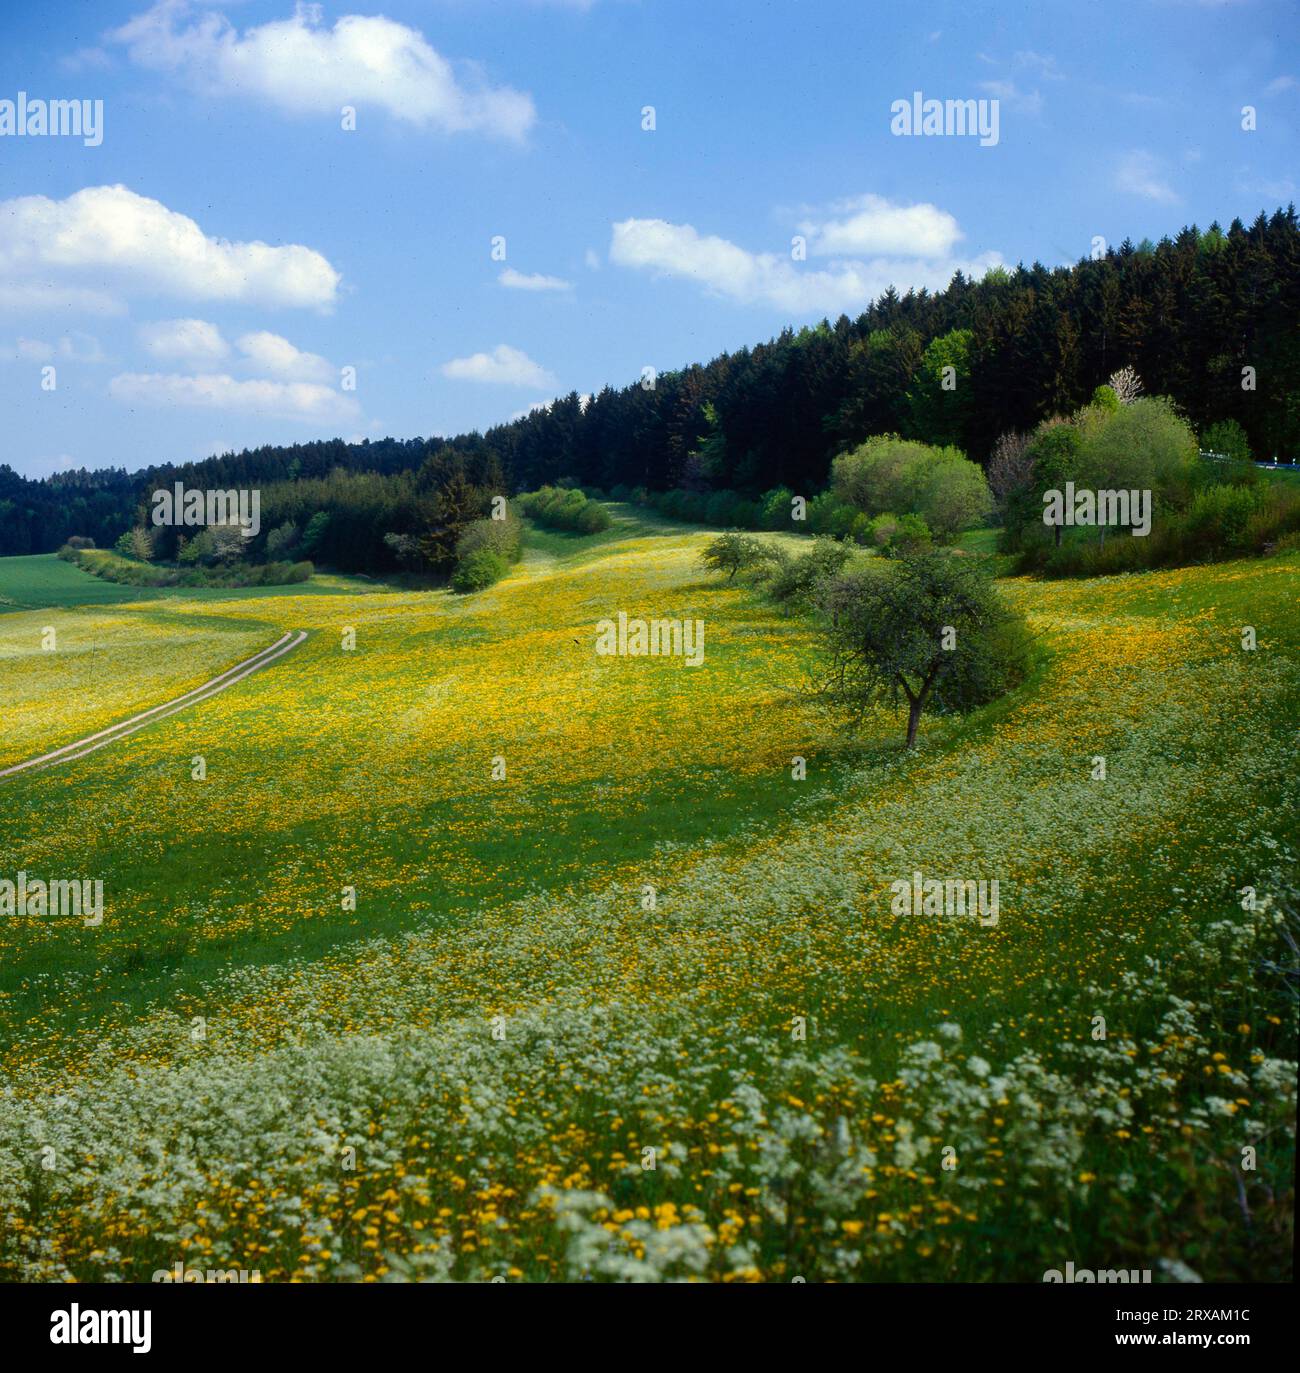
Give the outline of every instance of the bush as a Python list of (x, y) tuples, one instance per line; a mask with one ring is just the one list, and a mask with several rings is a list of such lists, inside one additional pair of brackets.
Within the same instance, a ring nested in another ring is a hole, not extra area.
[(1215, 484), (1197, 492), (1181, 521), (1184, 536), (1189, 545), (1210, 558), (1220, 558), (1245, 552), (1249, 546), (1248, 527), (1252, 516), (1257, 513), (1261, 503), (1255, 489), (1248, 486)]
[(500, 520), (487, 518), (476, 521), (467, 526), (457, 542), (455, 550), (458, 561), (462, 562), (476, 551), (486, 548), (497, 554), (508, 565), (517, 562), (521, 554), (522, 532), (519, 520), (508, 510), (505, 518)]
[(230, 588), (294, 584), (308, 581), (314, 573), (314, 566), (309, 560), (292, 563), (284, 561), (253, 565), (219, 566), (171, 566), (143, 563), (106, 550), (85, 550), (66, 546), (60, 553), (87, 572), (111, 582), (137, 587), (207, 587)]
[(1064, 473), (1080, 486), (1095, 489), (1151, 489), (1157, 506), (1179, 507), (1186, 502), (1200, 465), (1195, 437), (1171, 401), (1163, 397), (1142, 397), (1121, 406), (1115, 413), (1091, 412), (1084, 417), (1076, 470)]
[(992, 498), (982, 470), (954, 447), (937, 448), (888, 434), (869, 439), (854, 451), (836, 458), (832, 465), (832, 489), (839, 500), (872, 516), (894, 511), (922, 516), (936, 538), (946, 539), (979, 523), (992, 508)]
[(899, 516), (892, 513), (884, 513), (871, 520), (868, 526), (868, 543), (878, 549), (886, 557), (897, 557), (929, 547), (932, 542), (931, 532), (925, 520), (918, 515), (906, 514)]
[(711, 541), (701, 555), (700, 562), (707, 570), (727, 573), (730, 580), (738, 573), (777, 561), (780, 557), (779, 551), (772, 545), (747, 534), (728, 532)]
[(733, 491), (722, 490), (711, 493), (707, 498), (705, 504), (705, 521), (708, 525), (725, 527), (736, 525), (735, 510), (739, 499)]
[(1235, 462), (1250, 462), (1251, 454), (1248, 439), (1242, 427), (1236, 420), (1229, 418), (1210, 425), (1201, 435), (1200, 445), (1207, 452), (1221, 455)]
[(861, 512), (840, 500), (833, 491), (829, 490), (816, 496), (809, 501), (806, 512), (808, 529), (812, 534), (823, 534), (845, 539), (852, 535), (857, 517)]
[(1120, 407), (1120, 399), (1114, 388), (1106, 383), (1095, 388), (1091, 402), (1092, 406), (1098, 409), (1110, 412), (1116, 412)]
[(766, 493), (761, 500), (761, 521), (763, 529), (775, 531), (791, 529), (792, 525), (792, 504), (795, 494), (787, 487), (781, 486)]
[(851, 556), (851, 550), (846, 544), (829, 538), (817, 537), (807, 552), (795, 557), (785, 557), (775, 564), (767, 589), (768, 595), (779, 604), (793, 610), (809, 609), (816, 603), (824, 586), (842, 573)]
[(751, 530), (757, 530), (761, 528), (761, 508), (759, 504), (752, 500), (741, 498), (736, 501), (732, 513), (732, 521), (737, 528)]
[(521, 495), (518, 499), (519, 506), (525, 514), (544, 526), (587, 534), (600, 532), (610, 527), (612, 521), (607, 510), (600, 504), (590, 501), (582, 491), (576, 488), (563, 488), (556, 486), (544, 486), (537, 491)]
[(459, 593), (469, 593), (485, 589), (500, 580), (508, 571), (508, 564), (497, 552), (487, 547), (479, 547), (467, 555), (456, 568), (451, 578), (451, 587)]

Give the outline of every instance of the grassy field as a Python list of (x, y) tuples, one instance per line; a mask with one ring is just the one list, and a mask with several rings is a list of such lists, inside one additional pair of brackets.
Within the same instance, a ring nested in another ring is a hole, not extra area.
[[(1289, 1277), (1296, 1001), (1267, 963), (1286, 960), (1279, 924), (1294, 895), (1300, 557), (1083, 582), (1004, 581), (1046, 648), (1039, 674), (1013, 697), (965, 721), (927, 721), (915, 756), (899, 753), (900, 720), (884, 712), (853, 738), (804, 691), (816, 653), (810, 627), (697, 567), (708, 533), (622, 507), (611, 530), (591, 538), (532, 530), (525, 559), (504, 582), (472, 598), (323, 578), (305, 587), (143, 596), (45, 558), (0, 560), (0, 598), (41, 609), (0, 616), (5, 756), (34, 754), (201, 681), (293, 628), (310, 635), (297, 652), (228, 692), (74, 764), (0, 783), (0, 877), (103, 878), (105, 922), (13, 915), (0, 924), (0, 1036), (7, 1080), (0, 1122), (0, 1277), (140, 1280), (177, 1263), (259, 1271), (264, 1279), (573, 1278), (1032, 1280), (1047, 1267), (1189, 1267), (1208, 1279)], [(617, 613), (703, 618), (706, 662), (596, 657), (595, 623)], [(1000, 881), (999, 924), (892, 912), (891, 883), (917, 872)], [(39, 632), (59, 628), (58, 651), (41, 653)]]

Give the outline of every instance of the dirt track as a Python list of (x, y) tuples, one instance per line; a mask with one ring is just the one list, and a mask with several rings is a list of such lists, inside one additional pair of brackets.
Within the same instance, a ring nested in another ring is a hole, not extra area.
[(33, 759), (0, 770), (0, 780), (26, 771), (53, 766), (81, 758), (173, 714), (197, 704), (225, 690), (299, 646), (308, 637), (304, 631), (289, 631), (266, 649), (217, 675), (205, 683), (169, 701), (153, 707), (105, 729)]

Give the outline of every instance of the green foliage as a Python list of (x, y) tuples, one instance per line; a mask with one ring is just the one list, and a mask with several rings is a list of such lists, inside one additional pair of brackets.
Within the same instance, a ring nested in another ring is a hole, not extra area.
[(580, 489), (564, 489), (557, 486), (543, 486), (538, 491), (522, 494), (518, 499), (518, 504), (525, 514), (544, 526), (586, 534), (596, 533), (608, 529), (612, 522), (608, 511), (598, 503), (589, 500)]
[(469, 593), (485, 589), (500, 580), (508, 571), (508, 564), (498, 552), (487, 546), (481, 546), (471, 551), (460, 561), (451, 578), (451, 587), (459, 593)]
[(842, 501), (833, 490), (827, 490), (812, 498), (807, 505), (807, 527), (810, 533), (830, 535), (841, 539), (854, 538), (865, 532), (866, 518), (861, 511)]
[(826, 537), (815, 537), (808, 551), (792, 557), (785, 556), (773, 563), (766, 590), (771, 599), (789, 610), (807, 610), (816, 604), (826, 585), (843, 571), (852, 554), (849, 545)]
[(1229, 418), (1210, 425), (1202, 432), (1200, 446), (1208, 452), (1222, 455), (1236, 462), (1248, 462), (1252, 459), (1247, 435), (1239, 423), (1234, 419)]
[(283, 560), (292, 552), (298, 542), (299, 532), (297, 525), (289, 520), (268, 532), (265, 544), (266, 560), (271, 562)]
[(1115, 389), (1106, 384), (1101, 384), (1094, 390), (1090, 404), (1097, 409), (1109, 412), (1119, 411), (1120, 401)]
[[(216, 563), (207, 567), (194, 562), (172, 566), (149, 564), (106, 550), (68, 549), (65, 555), (84, 571), (107, 581), (139, 588), (232, 588), (282, 585), (306, 582), (314, 575), (314, 566), (310, 561), (245, 564)], [(184, 545), (187, 550), (197, 539)]]
[(301, 550), (306, 557), (313, 557), (317, 555), (330, 527), (331, 515), (327, 510), (317, 510), (310, 518), (304, 531), (301, 543)]
[(1210, 558), (1222, 558), (1242, 554), (1248, 550), (1251, 518), (1265, 505), (1266, 498), (1260, 489), (1240, 485), (1216, 484), (1198, 490), (1182, 519), (1182, 529), (1189, 543)]
[(980, 522), (993, 506), (983, 471), (954, 448), (937, 448), (893, 435), (880, 435), (866, 441), (851, 453), (836, 458), (832, 466), (832, 487), (838, 499), (872, 516), (892, 512), (920, 515), (937, 538), (946, 539)]
[(1141, 397), (1111, 413), (1088, 412), (1081, 427), (1082, 441), (1073, 478), (1076, 484), (1095, 489), (1151, 489), (1158, 509), (1162, 502), (1181, 504), (1189, 493), (1198, 469), (1198, 450), (1195, 435), (1169, 399), (1163, 397)]
[(869, 530), (869, 540), (884, 556), (895, 557), (919, 551), (931, 545), (933, 536), (925, 520), (918, 515), (906, 514), (899, 516), (887, 511), (871, 520)]
[(705, 431), (697, 447), (690, 455), (693, 469), (699, 478), (711, 484), (725, 477), (727, 463), (725, 439), (716, 407), (711, 401), (705, 401), (701, 408), (701, 415), (705, 425)]
[(795, 527), (792, 523), (792, 514), (794, 494), (788, 487), (783, 486), (772, 489), (761, 500), (761, 520), (763, 528), (769, 530), (787, 530)]
[(518, 561), (521, 553), (522, 541), (522, 526), (511, 510), (507, 510), (505, 518), (499, 520), (491, 518), (480, 519), (467, 526), (456, 543), (456, 553), (458, 560), (462, 561), (480, 549), (489, 549), (495, 553), (508, 565)]
[(700, 563), (708, 570), (725, 574), (733, 580), (737, 573), (755, 568), (776, 560), (779, 555), (773, 546), (749, 535), (729, 531), (719, 536), (708, 544), (700, 556)]
[(195, 566), (209, 561), (212, 555), (213, 543), (211, 533), (205, 528), (190, 538), (181, 537), (177, 551), (177, 562), (182, 566)]
[(972, 333), (965, 329), (954, 329), (930, 342), (925, 349), (908, 395), (910, 430), (919, 439), (938, 446), (955, 446), (963, 442), (967, 427), (972, 392), (970, 362)]
[(957, 554), (935, 549), (845, 575), (829, 586), (825, 599), (828, 672), (824, 691), (855, 720), (880, 699), (907, 702), (907, 748), (913, 747), (925, 707), (964, 712), (994, 699), (1023, 681), (1031, 666), (1031, 640), (1022, 618), (998, 597), (993, 581), (981, 565)]
[(829, 697), (856, 721), (876, 702), (906, 700), (908, 711), (906, 747), (913, 748), (921, 716), (928, 706), (962, 713), (996, 698), (1023, 681), (1032, 664), (1031, 640), (1023, 618), (1000, 599), (987, 572), (973, 560), (942, 550), (931, 550), (848, 573), (829, 585), (824, 598), (828, 668), (825, 689)]
[[(660, 375), (656, 389), (606, 387), (586, 403), (574, 393), (525, 418), (453, 439), (330, 441), (260, 449), (139, 471), (64, 472), (33, 482), (0, 465), (0, 555), (52, 550), (73, 534), (95, 537), (102, 547), (137, 521), (152, 489), (182, 478), (190, 487), (260, 486), (264, 529), (292, 521), (302, 530), (318, 510), (335, 518), (326, 539), (301, 551), (340, 569), (383, 570), (396, 563), (385, 534), (423, 535), (430, 524), (428, 504), (456, 466), (480, 493), (536, 488), (568, 475), (580, 487), (735, 490), (746, 496), (783, 486), (809, 494), (825, 486), (833, 457), (874, 434), (897, 432), (955, 447), (982, 463), (1004, 432), (1029, 433), (1048, 414), (1109, 409), (1109, 398), (1093, 389), (1127, 358), (1140, 360), (1148, 393), (1171, 396), (1200, 431), (1231, 415), (1242, 425), (1253, 454), (1285, 457), (1300, 450), (1300, 337), (1294, 325), (1300, 278), (1300, 221), (1291, 207), (1244, 224), (1185, 229), (1144, 249), (1126, 247), (1055, 270), (1035, 265), (990, 272), (977, 282), (960, 275), (945, 292), (884, 293), (856, 318), (828, 321)], [(1240, 339), (1266, 360), (1247, 405), (1240, 389)], [(177, 533), (166, 532), (157, 556), (174, 558)], [(956, 367), (956, 390), (941, 389), (945, 365)]]

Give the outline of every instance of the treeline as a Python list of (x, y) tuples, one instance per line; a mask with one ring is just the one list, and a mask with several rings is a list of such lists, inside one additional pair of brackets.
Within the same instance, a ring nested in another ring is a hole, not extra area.
[(400, 564), (390, 533), (445, 565), (454, 555), (454, 520), (465, 493), (444, 499), (439, 492), (453, 480), (481, 492), (534, 490), (567, 479), (586, 487), (756, 494), (784, 488), (811, 497), (827, 485), (833, 461), (874, 435), (890, 434), (960, 451), (984, 465), (1006, 432), (1028, 433), (1051, 415), (1074, 413), (1117, 368), (1135, 367), (1150, 394), (1169, 396), (1198, 433), (1217, 421), (1236, 420), (1255, 457), (1293, 456), (1300, 444), (1300, 223), (1290, 207), (1245, 225), (1189, 227), (1157, 244), (1128, 242), (1070, 267), (997, 269), (976, 283), (958, 273), (944, 292), (888, 290), (861, 315), (784, 333), (764, 344), (586, 398), (574, 393), (511, 423), (461, 437), (271, 447), (128, 475), (123, 471), (66, 473), (33, 483), (0, 466), (0, 554), (50, 551), (76, 533), (110, 544), (141, 518), (150, 491), (178, 480), (196, 487), (275, 487), (276, 521), (295, 524), (302, 538), (316, 512), (329, 514), (329, 534), (312, 558), (344, 569), (383, 570)]
[[(432, 511), (428, 503), (453, 475), (474, 486), (502, 492), (507, 480), (495, 455), (481, 435), (473, 434), (447, 441), (440, 438), (346, 442), (340, 439), (285, 446), (269, 445), (183, 464), (155, 465), (129, 475), (124, 469), (76, 470), (37, 480), (26, 479), (0, 464), (0, 556), (56, 551), (72, 537), (90, 538), (97, 546), (111, 546), (134, 526), (155, 529), (150, 518), (152, 493), (182, 483), (187, 490), (257, 490), (261, 493), (263, 533), (248, 551), (255, 559), (261, 556), (269, 529), (298, 519), (304, 529), (314, 514), (325, 513), (332, 528), (318, 556), (345, 570), (393, 568), (397, 561), (384, 544), (385, 533), (423, 530)], [(180, 526), (156, 527), (156, 557), (174, 559), (180, 538), (195, 532)]]
[(729, 488), (749, 495), (785, 486), (808, 496), (826, 486), (834, 457), (876, 434), (895, 433), (938, 446), (954, 446), (983, 464), (1005, 431), (1027, 432), (1052, 414), (1074, 412), (1116, 370), (1130, 365), (1143, 377), (1148, 394), (1170, 395), (1198, 432), (1217, 420), (1236, 419), (1256, 457), (1293, 454), (1300, 446), (1300, 225), (1293, 206), (1251, 224), (1182, 230), (1174, 239), (1123, 245), (1072, 267), (998, 269), (974, 283), (959, 273), (942, 293), (886, 291), (862, 316), (784, 332), (771, 342), (621, 390), (606, 388), (587, 401), (574, 394), (484, 436), (517, 484), (531, 489), (568, 475), (584, 487), (710, 490)]

